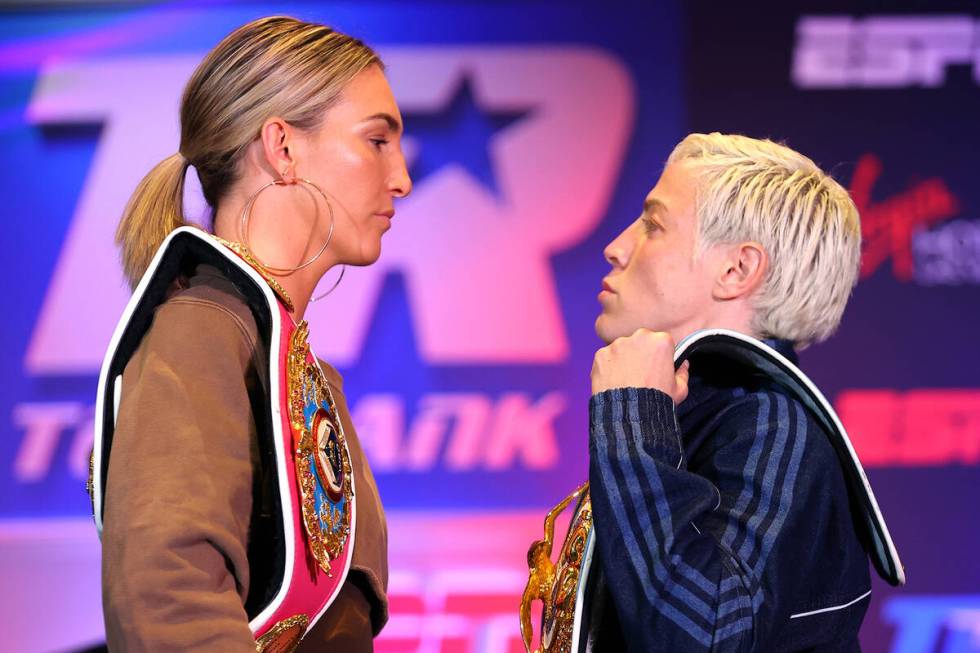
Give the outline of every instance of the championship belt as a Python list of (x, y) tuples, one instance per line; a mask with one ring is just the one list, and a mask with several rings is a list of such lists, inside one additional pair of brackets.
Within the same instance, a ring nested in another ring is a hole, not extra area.
[[(531, 621), (531, 604), (535, 599), (543, 602), (540, 647), (538, 653), (564, 653), (578, 649), (578, 640), (583, 606), (584, 590), (591, 564), (594, 547), (591, 506), (587, 481), (567, 497), (548, 513), (544, 522), (545, 539), (535, 541), (528, 550), (529, 581), (523, 593), (520, 611), (521, 631), (526, 651), (530, 653), (533, 636)], [(576, 506), (556, 565), (551, 559), (556, 518), (574, 501)]]
[(295, 323), (290, 314), (292, 307), (283, 290), (240, 245), (224, 242), (194, 227), (182, 227), (168, 235), (139, 283), (113, 335), (100, 374), (96, 406), (94, 445), (89, 486), (96, 525), (101, 536), (105, 485), (115, 424), (121, 399), (122, 373), (152, 322), (154, 309), (165, 301), (172, 282), (202, 262), (217, 267), (242, 292), (256, 319), (261, 341), (268, 344), (267, 414), (255, 416), (260, 450), (267, 452), (273, 509), (277, 514), (269, 526), (269, 560), (248, 560), (256, 582), (244, 604), (258, 652), (291, 652), (336, 598), (347, 576), (352, 559), (356, 519), (354, 478), (349, 450), (336, 404), (320, 365), (309, 347), (307, 322)]
[[(674, 357), (675, 369), (690, 358), (710, 357), (728, 364), (741, 364), (770, 378), (792, 397), (801, 402), (820, 423), (828, 434), (840, 461), (848, 491), (857, 512), (858, 534), (879, 576), (893, 586), (905, 585), (905, 571), (864, 471), (844, 428), (834, 410), (809, 378), (795, 365), (778, 352), (759, 340), (731, 330), (711, 329), (696, 332), (678, 343)], [(595, 543), (588, 483), (585, 483), (550, 511), (544, 521), (545, 538), (533, 543), (528, 552), (529, 577), (520, 608), (521, 630), (526, 651), (530, 653), (533, 636), (530, 614), (532, 601), (541, 600), (543, 604), (540, 648), (535, 653), (578, 653), (584, 649), (588, 634), (582, 632), (587, 617), (583, 610)], [(551, 561), (555, 519), (573, 500), (578, 502), (556, 564)]]

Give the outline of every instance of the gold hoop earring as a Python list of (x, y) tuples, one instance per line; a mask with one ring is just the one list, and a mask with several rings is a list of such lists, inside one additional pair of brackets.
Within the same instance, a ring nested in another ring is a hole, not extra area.
[(341, 272), (337, 279), (331, 287), (325, 292), (315, 297), (311, 297), (310, 302), (315, 302), (320, 300), (326, 297), (332, 293), (339, 285), (343, 278), (346, 270), (346, 264), (342, 264)]
[(310, 180), (297, 177), (296, 181), (301, 181), (316, 190), (326, 203), (330, 217), (330, 225), (327, 237), (319, 250), (310, 259), (299, 265), (291, 268), (285, 268), (268, 265), (259, 258), (250, 247), (248, 243), (248, 223), (253, 204), (260, 193), (271, 186), (286, 186), (290, 184), (280, 179), (272, 181), (261, 187), (250, 196), (244, 208), (241, 220), (241, 229), (242, 243), (247, 253), (265, 270), (284, 274), (294, 272), (307, 267), (315, 262), (323, 253), (331, 241), (334, 233), (335, 223), (335, 217), (333, 207), (324, 191)]

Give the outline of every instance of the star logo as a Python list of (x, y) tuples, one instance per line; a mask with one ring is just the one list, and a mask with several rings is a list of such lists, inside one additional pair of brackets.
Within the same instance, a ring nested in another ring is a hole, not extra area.
[(461, 80), (457, 89), (448, 103), (441, 109), (436, 111), (408, 113), (404, 116), (407, 135), (418, 141), (417, 153), (409, 169), (414, 183), (418, 184), (447, 166), (459, 166), (477, 180), (499, 200), (500, 196), (492, 153), (492, 140), (496, 134), (527, 117), (531, 110), (484, 109), (479, 103), (470, 75), (465, 75)]

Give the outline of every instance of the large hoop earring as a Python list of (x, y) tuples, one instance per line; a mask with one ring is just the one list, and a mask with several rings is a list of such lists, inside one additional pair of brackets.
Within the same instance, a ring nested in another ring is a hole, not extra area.
[(339, 285), (343, 278), (346, 270), (346, 264), (342, 264), (341, 272), (337, 279), (331, 287), (325, 292), (315, 297), (311, 297), (310, 302), (315, 302), (320, 300), (326, 297), (332, 293)]
[(244, 208), (241, 220), (241, 228), (242, 244), (250, 256), (265, 270), (285, 274), (294, 272), (307, 267), (315, 262), (323, 253), (331, 241), (334, 233), (335, 223), (335, 217), (333, 207), (324, 191), (317, 185), (308, 179), (296, 177), (296, 179), (312, 187), (325, 200), (330, 216), (330, 225), (327, 237), (319, 250), (308, 260), (295, 267), (285, 268), (268, 265), (259, 258), (250, 247), (248, 243), (248, 222), (253, 204), (260, 193), (271, 186), (283, 186), (292, 185), (281, 179), (274, 180), (261, 187), (250, 196)]

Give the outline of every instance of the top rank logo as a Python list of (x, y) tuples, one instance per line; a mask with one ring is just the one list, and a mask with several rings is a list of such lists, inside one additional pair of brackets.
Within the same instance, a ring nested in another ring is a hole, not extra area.
[[(318, 326), (312, 344), (319, 354), (343, 367), (358, 360), (385, 275), (394, 270), (403, 273), (420, 355), (426, 363), (556, 363), (567, 358), (568, 344), (549, 257), (580, 242), (594, 229), (605, 212), (634, 118), (633, 84), (623, 65), (604, 53), (584, 48), (405, 47), (382, 49), (390, 80), (408, 126), (406, 152), (417, 183), (413, 194), (399, 204), (395, 227), (386, 235), (379, 264), (351, 271), (329, 300), (309, 311)], [(143, 174), (177, 149), (177, 99), (199, 57), (133, 57), (56, 63), (42, 70), (27, 115), (34, 124), (102, 123), (100, 139), (26, 356), (27, 370), (39, 374), (92, 373), (98, 369), (105, 345), (128, 297), (113, 243), (113, 231), (127, 199)], [(199, 198), (190, 215), (204, 215)], [(101, 286), (98, 294), (90, 291), (93, 280)]]

